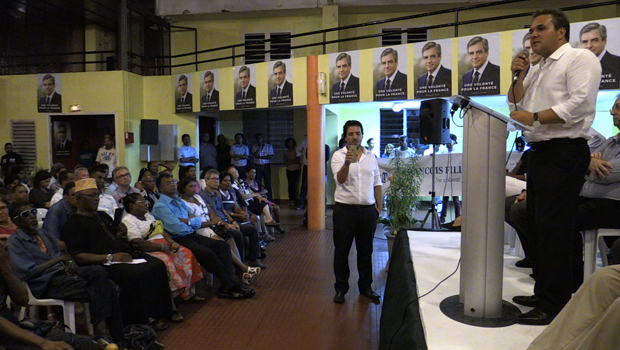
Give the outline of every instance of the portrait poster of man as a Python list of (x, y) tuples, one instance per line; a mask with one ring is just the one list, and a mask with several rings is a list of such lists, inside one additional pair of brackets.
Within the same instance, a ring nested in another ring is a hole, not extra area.
[(594, 53), (598, 58), (601, 64), (602, 70), (601, 83), (599, 89), (620, 89), (620, 43), (618, 42), (620, 26), (620, 21), (615, 18), (610, 20), (605, 20), (575, 23), (571, 25), (570, 43), (572, 47), (587, 49)]
[(37, 92), (38, 112), (61, 112), (62, 110), (61, 81), (61, 74), (37, 74), (38, 89)]
[(235, 86), (234, 90), (235, 96), (234, 104), (236, 109), (251, 108), (256, 108), (256, 65), (252, 64), (253, 65), (247, 65), (234, 67), (234, 74)]
[(193, 111), (193, 97), (191, 92), (192, 90), (192, 74), (181, 74), (175, 76), (175, 113), (187, 113)]
[(71, 126), (70, 122), (60, 121), (53, 121), (54, 141), (54, 156), (57, 158), (70, 158), (72, 153), (71, 130)]
[(269, 63), (269, 77), (268, 81), (269, 95), (269, 107), (285, 106), (289, 106), (293, 105), (293, 85), (291, 82), (293, 79), (293, 64), (292, 60), (288, 59)]
[(373, 75), (373, 95), (375, 101), (394, 100), (406, 100), (408, 83), (407, 76), (407, 50), (406, 45), (383, 48), (378, 48), (373, 50), (373, 63), (375, 61)]
[(352, 52), (346, 52), (330, 54), (329, 58), (331, 70), (330, 75), (331, 92), (330, 97), (330, 103), (359, 102), (360, 89), (359, 74), (359, 50)]
[(418, 43), (414, 44), (414, 49), (415, 55), (414, 59), (415, 91), (414, 95), (416, 99), (420, 98), (441, 97), (448, 97), (452, 95), (452, 39), (445, 39)]
[(208, 70), (199, 73), (202, 80), (201, 79), (200, 93), (201, 97), (200, 104), (200, 111), (219, 111), (219, 70)]
[(500, 95), (500, 34), (495, 34), (487, 34), (483, 36), (475, 36), (459, 38), (458, 41), (459, 63), (459, 82), (460, 90), (459, 94), (467, 96), (490, 95)]

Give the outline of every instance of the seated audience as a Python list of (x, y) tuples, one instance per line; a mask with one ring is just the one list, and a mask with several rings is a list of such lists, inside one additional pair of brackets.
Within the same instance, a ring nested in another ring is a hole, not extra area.
[(92, 350), (99, 349), (89, 337), (71, 334), (60, 329), (53, 328), (45, 335), (40, 336), (21, 328), (17, 325), (18, 321), (11, 310), (7, 308), (6, 300), (9, 295), (12, 301), (19, 306), (26, 307), (29, 301), (26, 285), (19, 280), (11, 267), (11, 263), (7, 253), (4, 249), (0, 249), (0, 343), (5, 348), (9, 350), (15, 349), (20, 350), (42, 349), (49, 350)]
[(84, 167), (76, 167), (74, 171), (74, 181), (77, 181), (82, 179), (91, 177), (88, 168)]
[(39, 170), (35, 175), (33, 181), (33, 187), (30, 191), (29, 196), (29, 201), (33, 204), (35, 208), (49, 208), (51, 205), (51, 199), (53, 195), (53, 191), (47, 188), (51, 179), (51, 175), (48, 171), (44, 170)]
[[(47, 232), (56, 240), (60, 240), (62, 229), (73, 213), (77, 210), (75, 194), (75, 182), (70, 182), (65, 185), (63, 192), (63, 199), (50, 207), (45, 217), (42, 228)], [(61, 249), (65, 248), (63, 242)]]
[[(109, 278), (117, 284), (120, 290), (119, 298), (121, 307), (122, 317), (125, 324), (150, 324), (156, 330), (166, 329), (167, 325), (162, 319), (171, 317), (170, 291), (165, 264), (160, 260), (149, 255), (131, 249), (125, 239), (127, 228), (122, 222), (118, 227), (114, 227), (112, 219), (105, 213), (97, 210), (100, 192), (94, 179), (84, 179), (76, 182), (77, 211), (71, 217), (62, 230), (61, 238), (66, 244), (68, 252), (80, 266), (104, 266)], [(143, 259), (147, 261), (137, 264), (126, 264), (134, 259)]]
[(157, 176), (156, 185), (160, 191), (160, 198), (153, 208), (152, 213), (155, 218), (162, 221), (165, 230), (170, 233), (173, 239), (191, 251), (203, 268), (220, 279), (221, 286), (217, 293), (218, 298), (229, 298), (233, 299), (252, 298), (257, 292), (240, 284), (234, 278), (233, 266), (230, 248), (227, 243), (223, 241), (201, 236), (196, 233), (197, 229), (223, 224), (223, 222), (204, 221), (199, 217), (190, 217), (188, 207), (177, 194), (177, 187), (172, 175), (163, 173)]
[(196, 178), (196, 166), (194, 165), (188, 165), (186, 166), (180, 166), (178, 175), (179, 175), (178, 179), (180, 181), (187, 177), (191, 178), (192, 180), (196, 181), (196, 194), (199, 194), (201, 190), (201, 187)]
[(8, 207), (9, 205), (8, 201), (5, 196), (0, 196), (0, 251), (4, 246), (7, 239), (17, 230), (17, 226), (10, 220)]
[(148, 208), (150, 212), (155, 204), (160, 196), (155, 184), (156, 183), (155, 179), (156, 175), (154, 175), (149, 171), (147, 170), (143, 172), (141, 170), (141, 175), (139, 179), (142, 189), (141, 194), (145, 200), (150, 204)]
[[(147, 168), (154, 176), (155, 178), (161, 172), (167, 172), (171, 173), (174, 168), (174, 166), (170, 164), (158, 162), (159, 161), (149, 161), (147, 164)], [(164, 168), (164, 169), (160, 171), (160, 166)]]
[(25, 184), (21, 183), (18, 184), (11, 188), (11, 198), (12, 202), (16, 202), (29, 201), (29, 193), (28, 188)]
[(117, 201), (110, 195), (105, 193), (105, 187), (106, 183), (105, 181), (106, 171), (101, 165), (90, 171), (90, 177), (95, 179), (97, 187), (100, 192), (99, 201), (97, 210), (102, 211), (109, 215), (112, 218), (114, 218), (115, 212), (119, 207)]
[(249, 237), (248, 255), (246, 259), (248, 266), (259, 267), (265, 270), (267, 266), (260, 261), (260, 244), (258, 238), (258, 232), (255, 227), (248, 225), (239, 225), (235, 220), (231, 221), (224, 212), (222, 201), (219, 190), (219, 173), (214, 169), (210, 169), (205, 175), (205, 179), (207, 179), (207, 187), (202, 191), (200, 195), (205, 202), (213, 209), (215, 214), (225, 223), (231, 224), (235, 230), (241, 231), (243, 235)]
[(56, 192), (61, 188), (60, 184), (59, 173), (62, 171), (66, 170), (64, 164), (60, 163), (54, 163), (51, 167), (49, 173), (50, 171), (51, 176), (50, 183), (47, 188), (51, 190), (51, 191), (55, 193)]
[(161, 221), (157, 221), (148, 211), (148, 202), (139, 194), (133, 193), (126, 196), (123, 200), (124, 207), (128, 214), (123, 217), (122, 222), (127, 226), (127, 239), (134, 248), (160, 259), (166, 264), (171, 293), (173, 313), (171, 318), (172, 322), (182, 322), (183, 318), (174, 303), (174, 298), (179, 297), (185, 301), (202, 301), (206, 299), (195, 295), (194, 290), (194, 284), (204, 277), (203, 276), (200, 266), (191, 252), (174, 241), (164, 230)]
[(19, 229), (8, 239), (8, 248), (12, 264), (16, 274), (22, 281), (27, 282), (32, 294), (39, 299), (47, 298), (87, 302), (89, 303), (91, 321), (95, 328), (95, 334), (107, 337), (108, 328), (114, 342), (124, 343), (124, 335), (115, 283), (109, 280), (103, 266), (78, 266), (69, 254), (61, 254), (56, 239), (43, 229), (37, 229), (36, 211), (30, 203), (24, 202), (11, 204), (10, 211), (10, 216)]
[(119, 166), (114, 169), (112, 173), (113, 179), (114, 184), (116, 184), (116, 188), (110, 192), (112, 186), (109, 187), (106, 193), (111, 195), (118, 204), (119, 207), (122, 208), (122, 199), (129, 194), (136, 193), (140, 193), (140, 191), (134, 187), (131, 186), (131, 174), (128, 168), (124, 166)]
[(58, 173), (58, 181), (56, 184), (58, 188), (52, 197), (50, 204), (50, 208), (52, 206), (63, 198), (63, 190), (67, 183), (74, 181), (74, 173), (68, 170), (63, 170)]
[[(245, 183), (252, 192), (260, 194), (263, 198), (267, 199), (267, 195), (268, 193), (266, 188), (256, 180), (256, 169), (252, 166), (248, 166), (247, 171), (247, 178), (245, 181)], [(268, 205), (273, 213), (273, 217), (274, 221), (279, 222), (280, 220), (280, 207), (276, 204), (268, 200), (267, 201)]]
[(582, 350), (605, 349), (617, 349), (620, 342), (620, 334), (617, 327), (620, 321), (620, 266), (616, 265), (602, 268), (587, 279), (562, 310), (546, 329), (535, 338), (527, 350), (553, 350), (560, 349), (567, 350), (578, 349)]
[[(239, 231), (234, 229), (233, 225), (226, 223), (222, 223), (223, 227), (230, 231), (232, 237), (220, 237), (209, 227), (203, 227), (196, 230), (197, 234), (217, 240), (225, 240), (230, 247), (232, 255), (232, 260), (233, 264), (239, 273), (241, 278), (244, 282), (247, 282), (261, 271), (259, 267), (249, 267), (243, 263), (245, 254), (243, 234)], [(195, 195), (196, 182), (187, 176), (179, 184), (179, 193), (181, 197), (190, 210), (190, 215), (201, 218), (202, 222), (219, 222), (220, 220), (199, 195)]]

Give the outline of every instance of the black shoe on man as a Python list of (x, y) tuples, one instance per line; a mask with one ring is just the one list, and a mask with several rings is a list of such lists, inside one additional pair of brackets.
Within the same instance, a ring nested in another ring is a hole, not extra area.
[(333, 299), (334, 302), (338, 304), (341, 304), (345, 302), (345, 294), (347, 293), (340, 291), (338, 291)]
[(527, 325), (547, 325), (551, 323), (556, 316), (556, 314), (552, 314), (544, 311), (538, 308), (534, 308), (534, 309), (526, 313), (516, 316), (516, 322), (520, 324)]
[(370, 288), (368, 288), (360, 291), (360, 295), (370, 299), (371, 301), (375, 303), (379, 303), (380, 301), (380, 296), (376, 293)]
[(532, 307), (537, 307), (539, 303), (539, 297), (535, 295), (530, 295), (532, 296), (516, 296), (512, 299), (515, 303), (523, 306)]

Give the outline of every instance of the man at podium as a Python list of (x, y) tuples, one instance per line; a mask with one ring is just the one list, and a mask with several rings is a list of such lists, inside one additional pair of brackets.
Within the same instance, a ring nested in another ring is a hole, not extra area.
[(601, 73), (601, 67), (596, 56), (587, 50), (574, 49), (568, 44), (570, 35), (570, 23), (565, 13), (556, 9), (546, 9), (535, 12), (530, 29), (532, 50), (543, 58), (525, 74), (530, 61), (521, 53), (513, 60), (511, 71), (519, 77), (507, 93), (512, 119), (534, 128), (524, 134), (532, 149), (528, 162), (528, 175), (527, 179), (529, 228), (532, 233), (532, 264), (536, 280), (533, 296), (514, 296), (513, 302), (535, 308), (516, 317), (519, 324), (548, 325), (571, 298), (572, 254), (581, 254), (581, 247), (573, 241), (575, 229), (578, 199), (591, 158), (587, 142), (590, 137), (588, 132), (595, 116), (596, 101)]

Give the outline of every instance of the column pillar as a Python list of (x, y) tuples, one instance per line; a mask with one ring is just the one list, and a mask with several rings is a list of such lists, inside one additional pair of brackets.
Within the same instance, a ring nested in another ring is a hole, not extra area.
[(318, 56), (314, 55), (307, 57), (307, 124), (308, 146), (308, 201), (307, 205), (308, 215), (308, 226), (310, 230), (320, 230), (325, 229), (325, 126), (325, 122), (322, 111), (322, 107), (319, 103), (318, 96)]

